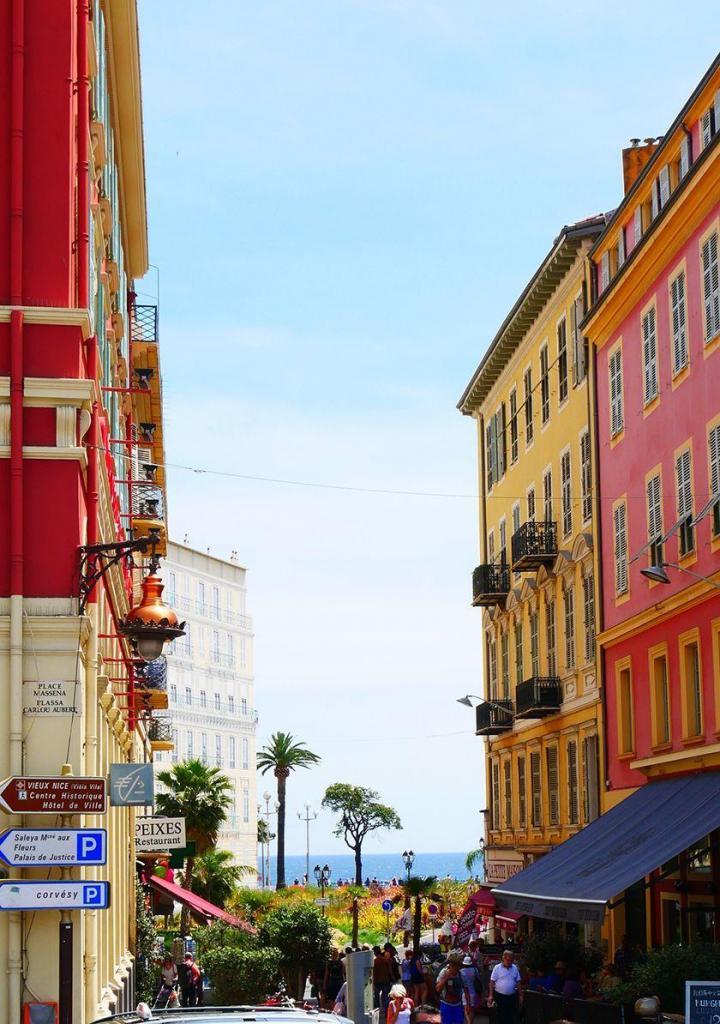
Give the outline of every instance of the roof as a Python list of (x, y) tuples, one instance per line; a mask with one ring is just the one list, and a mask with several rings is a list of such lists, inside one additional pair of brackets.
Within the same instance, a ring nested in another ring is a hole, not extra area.
[(151, 875), (148, 879), (148, 883), (158, 891), (187, 906), (196, 916), (207, 919), (215, 919), (244, 930), (254, 932), (254, 930), (248, 923), (220, 908), (194, 893), (155, 875)]
[(540, 918), (588, 923), (602, 923), (608, 902), (720, 826), (720, 770), (650, 781), (546, 855), (492, 891), (500, 907)]
[[(188, 1008), (153, 1009), (151, 1020), (157, 1024), (185, 1024), (190, 1021), (199, 1024), (234, 1024), (234, 1022), (250, 1022), (250, 1024), (302, 1024), (310, 1021), (322, 1024), (351, 1024), (348, 1018), (322, 1011), (306, 1010), (300, 1007), (245, 1006), (204, 1006)], [(140, 1016), (135, 1010), (99, 1018), (94, 1023), (116, 1022), (116, 1024), (140, 1024), (148, 1018)]]
[(469, 415), (478, 408), (487, 396), (503, 370), (548, 301), (572, 266), (583, 241), (599, 235), (605, 228), (609, 215), (602, 213), (563, 227), (554, 241), (552, 247), (540, 265), (503, 322), (460, 399), (457, 406), (465, 415)]

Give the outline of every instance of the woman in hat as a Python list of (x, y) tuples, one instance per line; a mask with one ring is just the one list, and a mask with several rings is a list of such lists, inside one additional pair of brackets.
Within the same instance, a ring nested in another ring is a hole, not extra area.
[(480, 972), (471, 955), (464, 956), (460, 972), (463, 988), (463, 1004), (466, 1024), (472, 1024), (474, 1016), (479, 1010), (483, 994), (482, 977)]

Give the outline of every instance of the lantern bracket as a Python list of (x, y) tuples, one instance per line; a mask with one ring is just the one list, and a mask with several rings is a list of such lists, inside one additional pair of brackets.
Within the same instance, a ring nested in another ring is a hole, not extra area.
[(80, 591), (79, 612), (84, 613), (90, 595), (99, 581), (112, 566), (126, 560), (135, 552), (145, 554), (150, 551), (150, 561), (149, 568), (151, 573), (156, 572), (159, 564), (159, 559), (155, 551), (160, 539), (159, 530), (151, 527), (148, 536), (132, 540), (81, 546), (79, 550), (80, 558)]

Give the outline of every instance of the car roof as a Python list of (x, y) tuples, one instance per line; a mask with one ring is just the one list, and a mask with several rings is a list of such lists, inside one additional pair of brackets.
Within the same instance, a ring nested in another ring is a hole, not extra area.
[[(324, 1011), (308, 1010), (298, 1007), (247, 1006), (219, 1007), (202, 1006), (204, 1007), (183, 1008), (153, 1009), (150, 1020), (156, 1024), (212, 1024), (239, 1024), (239, 1022), (251, 1022), (255, 1024), (299, 1024), (300, 1019), (309, 1018), (322, 1024), (354, 1024), (347, 1018)], [(97, 1019), (93, 1024), (107, 1024), (112, 1021), (118, 1024), (141, 1024), (145, 1019), (133, 1011), (126, 1012)]]

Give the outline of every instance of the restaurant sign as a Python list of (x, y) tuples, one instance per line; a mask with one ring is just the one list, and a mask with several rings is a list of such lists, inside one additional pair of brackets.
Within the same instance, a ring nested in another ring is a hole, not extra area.
[(686, 997), (685, 1018), (686, 1024), (720, 1024), (720, 981), (703, 981), (687, 980), (686, 985)]

